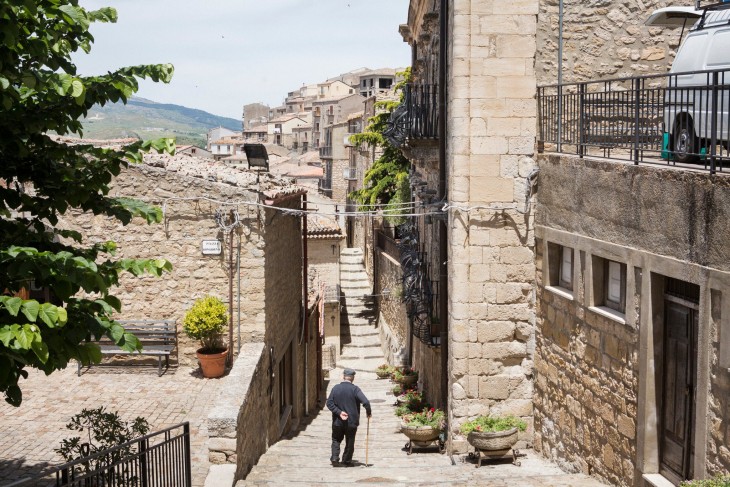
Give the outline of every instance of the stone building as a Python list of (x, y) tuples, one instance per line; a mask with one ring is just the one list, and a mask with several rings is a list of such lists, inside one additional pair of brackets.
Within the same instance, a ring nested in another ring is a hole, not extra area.
[[(414, 200), (425, 208), (436, 202), (446, 216), (416, 217), (412, 221), (426, 282), (439, 284), (424, 320), (405, 324), (414, 344), (406, 349), (411, 363), (418, 368), (429, 398), (449, 411), (449, 451), (464, 451), (466, 444), (457, 430), (462, 421), (480, 414), (516, 413), (531, 425), (520, 439), (569, 470), (585, 472), (616, 485), (676, 485), (685, 478), (703, 478), (730, 470), (730, 410), (728, 406), (730, 346), (722, 296), (728, 292), (727, 257), (720, 235), (724, 234), (728, 182), (721, 177), (668, 167), (630, 165), (562, 154), (537, 154), (538, 84), (557, 83), (558, 2), (535, 0), (504, 2), (411, 0), (407, 23), (399, 29), (413, 49), (412, 79), (407, 100), (409, 119), (401, 135), (403, 153), (412, 161), (411, 178)], [(569, 82), (667, 72), (679, 42), (680, 31), (642, 25), (653, 9), (668, 4), (660, 1), (580, 2), (564, 1), (563, 80)], [(442, 127), (430, 132), (422, 117), (436, 102)], [(388, 340), (404, 340), (395, 324)], [(407, 271), (392, 262), (390, 276)], [(380, 307), (383, 315), (403, 313)]]
[[(209, 419), (211, 463), (235, 465), (240, 479), (268, 446), (300, 422), (316, 404), (322, 382), (318, 292), (304, 293), (303, 231), (300, 213), (304, 192), (287, 180), (232, 168), (224, 164), (183, 154), (175, 156), (146, 155), (144, 164), (131, 166), (114, 179), (110, 194), (119, 197), (132, 197), (162, 207), (163, 223), (149, 226), (139, 217), (126, 226), (101, 216), (73, 214), (63, 223), (82, 232), (88, 244), (110, 240), (118, 242), (118, 258), (166, 258), (172, 263), (173, 271), (160, 278), (122, 279), (114, 294), (124, 303), (118, 319), (175, 320), (178, 328), (178, 348), (174, 353), (180, 364), (194, 365), (197, 345), (182, 332), (182, 317), (196, 299), (210, 294), (221, 298), (232, 310), (233, 336), (226, 340), (236, 356), (218, 398), (210, 398), (216, 404)], [(219, 241), (220, 252), (202, 253), (202, 241)]]

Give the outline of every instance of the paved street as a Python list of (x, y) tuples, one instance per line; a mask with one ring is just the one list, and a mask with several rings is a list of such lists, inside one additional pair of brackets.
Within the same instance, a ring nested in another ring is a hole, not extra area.
[(0, 406), (0, 487), (12, 481), (37, 474), (52, 465), (64, 462), (53, 450), (59, 446), (61, 439), (76, 435), (65, 428), (71, 417), (83, 409), (105, 405), (109, 411), (117, 411), (124, 420), (131, 420), (140, 415), (149, 421), (152, 432), (185, 421), (190, 421), (194, 486), (203, 485), (208, 468), (207, 433), (206, 418), (220, 381), (201, 378), (195, 369), (171, 367), (162, 377), (157, 377), (157, 366), (95, 367), (84, 371), (81, 377), (76, 377), (76, 366), (47, 376), (32, 370), (29, 379), (22, 382), (24, 400), (20, 408), (14, 408), (3, 401)]

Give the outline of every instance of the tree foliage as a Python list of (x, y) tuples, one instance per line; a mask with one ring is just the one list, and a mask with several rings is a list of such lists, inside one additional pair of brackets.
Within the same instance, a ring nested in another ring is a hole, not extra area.
[[(107, 7), (91, 12), (79, 6), (77, 0), (5, 0), (0, 6), (0, 293), (0, 390), (8, 403), (18, 406), (23, 401), (18, 379), (27, 376), (26, 367), (36, 367), (48, 374), (65, 367), (72, 358), (86, 364), (100, 361), (100, 353), (95, 341), (105, 334), (127, 351), (140, 350), (140, 342), (112, 319), (112, 312), (121, 310), (121, 302), (110, 293), (122, 273), (159, 275), (172, 267), (165, 259), (114, 259), (115, 242), (85, 245), (80, 233), (58, 227), (59, 216), (71, 211), (110, 216), (127, 225), (136, 215), (150, 222), (161, 222), (161, 210), (139, 201), (108, 196), (110, 182), (127, 164), (140, 162), (144, 150), (174, 151), (174, 141), (166, 139), (134, 143), (121, 149), (101, 148), (86, 144), (66, 144), (48, 133), (82, 136), (81, 120), (93, 105), (127, 100), (138, 88), (138, 78), (169, 82), (173, 72), (172, 65), (149, 65), (123, 68), (100, 76), (79, 76), (70, 55), (80, 50), (89, 52), (93, 39), (88, 27), (94, 22), (116, 22), (116, 10)], [(50, 303), (25, 298), (31, 284), (49, 291)]]
[[(366, 145), (382, 149), (382, 153), (365, 173), (363, 187), (350, 193), (350, 197), (360, 205), (360, 209), (366, 211), (372, 210), (378, 205), (387, 204), (386, 213), (395, 214), (401, 212), (399, 204), (410, 202), (410, 188), (408, 178), (408, 171), (410, 163), (398, 148), (394, 147), (384, 138), (383, 134), (387, 128), (391, 114), (403, 101), (403, 88), (410, 79), (410, 66), (406, 71), (398, 74), (402, 76), (403, 80), (395, 86), (396, 92), (400, 92), (400, 101), (378, 101), (375, 106), (377, 113), (370, 118), (364, 132), (351, 136), (351, 142), (357, 146)], [(401, 223), (402, 218), (395, 216), (388, 218), (395, 224)]]

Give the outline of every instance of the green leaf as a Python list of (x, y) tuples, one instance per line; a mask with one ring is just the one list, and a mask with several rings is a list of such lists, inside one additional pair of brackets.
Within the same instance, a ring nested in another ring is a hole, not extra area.
[(49, 356), (49, 351), (48, 347), (45, 342), (39, 341), (33, 341), (31, 346), (33, 351), (40, 361), (45, 364), (48, 360)]
[(22, 311), (24, 315), (29, 321), (34, 322), (36, 321), (40, 308), (40, 304), (35, 300), (30, 300), (22, 302)]
[(23, 350), (30, 350), (30, 349), (35, 337), (34, 331), (27, 324), (15, 332), (16, 344), (16, 348)]
[(17, 316), (22, 304), (23, 300), (18, 297), (13, 297), (8, 299), (3, 303), (5, 307), (12, 316)]
[(15, 337), (15, 333), (11, 326), (19, 327), (17, 325), (6, 325), (1, 327), (0, 328), (0, 341), (6, 348), (10, 348), (10, 343)]
[(130, 333), (125, 332), (123, 336), (124, 343), (120, 345), (122, 349), (129, 352), (135, 352), (141, 350), (142, 346), (140, 342), (137, 337)]
[(59, 308), (49, 303), (43, 303), (40, 307), (38, 314), (38, 316), (45, 324), (51, 328), (54, 328), (59, 319), (59, 314), (58, 312)]
[(113, 341), (117, 344), (124, 338), (125, 331), (123, 327), (116, 323), (112, 323), (109, 332)]
[(107, 295), (104, 299), (106, 302), (118, 312), (122, 311), (121, 310), (122, 304), (120, 300), (116, 297), (112, 295)]

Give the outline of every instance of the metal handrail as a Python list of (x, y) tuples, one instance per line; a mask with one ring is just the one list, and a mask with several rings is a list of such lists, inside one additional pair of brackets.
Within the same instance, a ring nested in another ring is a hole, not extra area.
[[(41, 476), (29, 479), (24, 479), (12, 484), (12, 487), (28, 487), (36, 485), (42, 480), (55, 474), (55, 487), (80, 487), (90, 485), (174, 485), (182, 487), (191, 487), (192, 483), (190, 432), (189, 422), (184, 422), (124, 443), (53, 468)], [(101, 461), (101, 467), (87, 472), (77, 473), (77, 467), (84, 467), (95, 461)], [(104, 460), (112, 458), (115, 453), (124, 453), (131, 448), (133, 450), (122, 457), (108, 463)], [(183, 432), (175, 432), (181, 428)], [(161, 438), (162, 442), (154, 442)]]
[[(550, 151), (575, 153), (582, 157), (586, 155), (631, 161), (635, 164), (644, 163), (686, 164), (700, 163), (713, 174), (730, 164), (730, 108), (730, 69), (715, 69), (548, 85), (538, 87), (538, 150), (543, 150), (546, 144), (556, 144)], [(700, 168), (695, 165), (686, 167)]]

